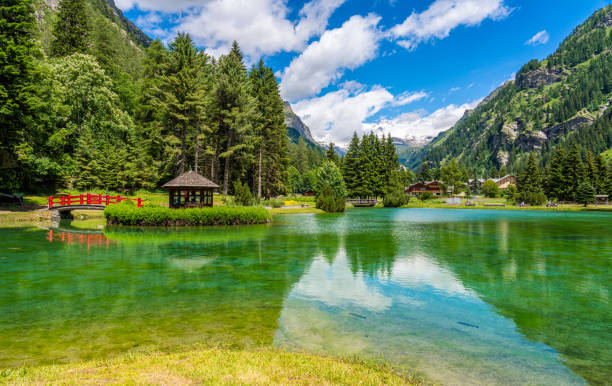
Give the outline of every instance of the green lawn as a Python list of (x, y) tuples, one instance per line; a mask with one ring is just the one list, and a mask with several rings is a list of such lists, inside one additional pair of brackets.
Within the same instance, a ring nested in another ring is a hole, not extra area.
[(389, 365), (346, 358), (338, 358), (273, 350), (239, 351), (216, 349), (200, 349), (177, 353), (146, 352), (142, 353), (129, 353), (111, 360), (79, 362), (68, 364), (16, 369), (8, 369), (0, 370), (0, 383), (17, 384), (222, 384), (245, 384), (268, 385), (272, 384), (319, 385), (346, 384), (380, 385), (384, 384), (395, 385), (406, 384), (413, 385), (428, 384), (423, 379), (413, 376), (404, 376), (397, 374)]

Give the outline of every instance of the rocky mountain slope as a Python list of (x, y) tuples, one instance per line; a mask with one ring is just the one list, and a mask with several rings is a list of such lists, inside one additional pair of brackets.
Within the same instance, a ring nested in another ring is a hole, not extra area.
[(449, 130), (439, 135), (429, 144), (409, 157), (405, 163), (412, 168), (416, 168), (425, 160), (436, 166), (456, 157), (468, 168), (490, 170), (505, 167), (508, 171), (516, 170), (524, 160), (527, 153), (533, 152), (542, 160), (549, 159), (555, 146), (569, 142), (580, 144), (585, 150), (606, 154), (612, 146), (612, 51), (612, 4), (596, 12), (561, 44), (557, 51), (541, 62), (534, 59), (521, 68), (514, 80), (506, 82), (481, 102), (475, 110), (469, 112)]
[(414, 136), (406, 138), (401, 138), (393, 137), (392, 139), (397, 151), (397, 153), (401, 163), (405, 164), (416, 154), (434, 139), (433, 137), (419, 137)]
[(314, 140), (311, 133), (309, 128), (303, 122), (293, 111), (289, 102), (285, 101), (284, 104), (285, 119), (285, 123), (288, 129), (288, 135), (292, 142), (297, 143), (299, 138), (302, 137), (306, 143), (310, 146), (317, 147), (322, 147), (319, 143)]

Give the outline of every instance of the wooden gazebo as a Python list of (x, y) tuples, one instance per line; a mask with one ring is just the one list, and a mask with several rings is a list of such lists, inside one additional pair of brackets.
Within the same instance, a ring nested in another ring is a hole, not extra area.
[(162, 186), (169, 189), (169, 208), (187, 208), (196, 207), (213, 206), (213, 191), (219, 187), (218, 185), (197, 173), (193, 171), (189, 171), (180, 175)]

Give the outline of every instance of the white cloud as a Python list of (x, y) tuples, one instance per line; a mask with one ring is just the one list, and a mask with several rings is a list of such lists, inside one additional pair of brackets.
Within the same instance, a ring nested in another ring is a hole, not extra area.
[(368, 118), (388, 107), (397, 106), (402, 106), (428, 96), (426, 92), (405, 93), (395, 96), (383, 87), (377, 86), (367, 89), (363, 87), (355, 88), (357, 82), (344, 82), (342, 88), (319, 97), (303, 100), (292, 105), (293, 109), (309, 127), (315, 139), (323, 143), (333, 142), (343, 146), (347, 144), (355, 131), (360, 135), (369, 130), (371, 126), (362, 124)]
[(398, 44), (410, 50), (415, 49), (418, 44), (435, 38), (440, 39), (448, 37), (451, 30), (461, 25), (468, 26), (478, 25), (484, 20), (488, 18), (495, 20), (502, 19), (510, 13), (511, 9), (504, 5), (504, 0), (437, 0), (421, 13), (413, 13), (401, 24), (394, 26), (389, 33), (391, 37), (398, 40)]
[(419, 91), (421, 92), (405, 92), (399, 95), (393, 103), (394, 106), (403, 106), (427, 97), (429, 96), (429, 94), (423, 91)]
[(326, 31), (319, 40), (312, 43), (296, 58), (289, 65), (282, 73), (281, 91), (284, 98), (293, 101), (315, 95), (331, 83), (341, 78), (344, 70), (356, 68), (376, 57), (381, 34), (377, 27), (380, 20), (379, 16), (371, 14), (365, 17), (354, 15), (339, 28)]
[(524, 44), (536, 46), (537, 45), (545, 44), (549, 41), (550, 37), (550, 36), (546, 30), (544, 30), (537, 33)]
[(153, 10), (157, 11), (170, 12), (172, 13), (184, 11), (192, 7), (198, 7), (210, 1), (208, 0), (175, 0), (171, 1), (165, 0), (115, 0), (115, 3), (118, 8), (125, 11), (138, 6), (139, 9), (147, 11)]
[[(307, 45), (309, 39), (319, 36), (326, 30), (329, 17), (346, 0), (313, 0), (305, 4), (299, 12), (297, 20), (293, 21), (287, 18), (291, 11), (287, 5), (287, 0), (207, 0), (203, 1), (187, 0), (178, 0), (171, 2), (159, 0), (118, 0), (117, 5), (123, 9), (130, 9), (135, 5), (154, 14), (159, 12), (172, 13), (178, 19), (174, 26), (164, 34), (172, 37), (178, 31), (188, 32), (198, 44), (204, 47), (209, 54), (216, 56), (229, 50), (233, 41), (238, 41), (244, 53), (253, 60), (265, 55), (270, 55), (283, 51), (287, 52), (302, 51)], [(145, 27), (151, 31), (160, 29), (148, 23)]]
[(352, 274), (345, 250), (341, 249), (330, 266), (321, 256), (314, 259), (307, 272), (294, 287), (292, 291), (292, 296), (318, 301), (332, 307), (346, 307), (348, 303), (350, 306), (377, 312), (383, 312), (392, 306), (392, 299), (380, 292), (377, 288), (368, 286), (363, 273)]
[(385, 119), (375, 123), (363, 124), (363, 131), (367, 132), (372, 131), (386, 134), (390, 133), (394, 137), (402, 138), (413, 137), (433, 137), (450, 128), (463, 116), (466, 110), (474, 108), (481, 101), (477, 101), (472, 103), (467, 103), (459, 106), (452, 104), (439, 109), (430, 114), (423, 110), (419, 110), (402, 114), (392, 119)]

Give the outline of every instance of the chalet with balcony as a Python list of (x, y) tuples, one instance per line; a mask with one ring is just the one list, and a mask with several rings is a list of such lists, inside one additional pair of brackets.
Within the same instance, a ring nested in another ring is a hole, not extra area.
[(417, 196), (421, 194), (429, 191), (432, 195), (439, 196), (442, 194), (441, 185), (440, 181), (433, 180), (435, 181), (424, 182), (420, 182), (412, 185), (405, 189), (405, 193), (411, 196)]

